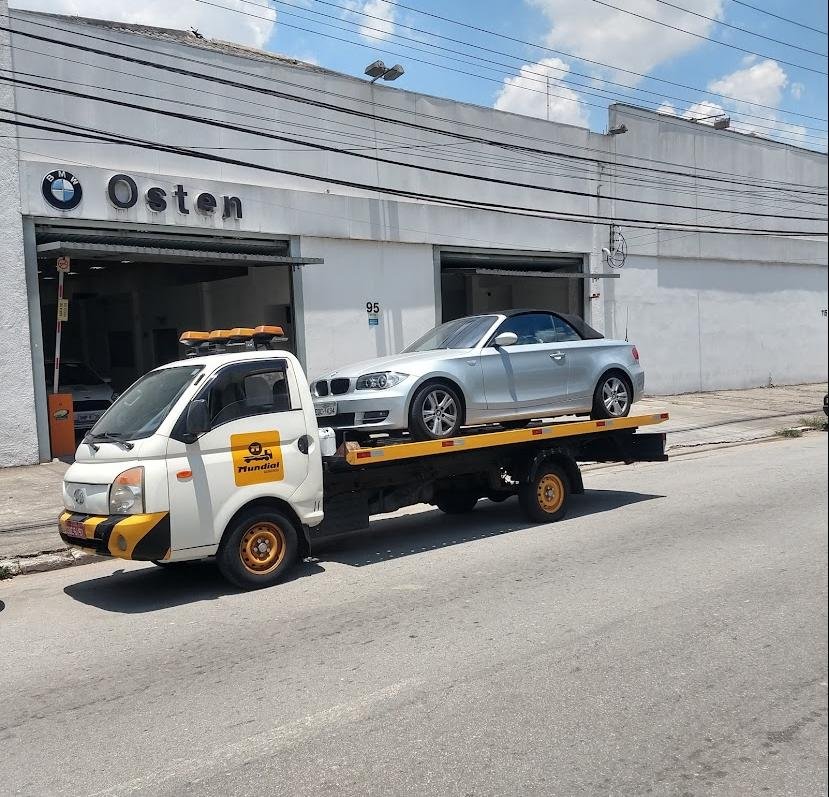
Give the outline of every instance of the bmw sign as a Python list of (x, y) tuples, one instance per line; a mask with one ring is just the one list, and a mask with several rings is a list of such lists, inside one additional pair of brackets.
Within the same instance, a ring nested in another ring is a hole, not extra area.
[(44, 177), (42, 184), (42, 194), (47, 203), (59, 210), (71, 210), (77, 207), (81, 202), (83, 195), (82, 187), (78, 179), (70, 172), (63, 170), (53, 170)]

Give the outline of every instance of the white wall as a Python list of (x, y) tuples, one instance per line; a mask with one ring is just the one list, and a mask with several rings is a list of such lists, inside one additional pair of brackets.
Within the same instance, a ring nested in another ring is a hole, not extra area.
[[(433, 248), (429, 246), (314, 238), (303, 238), (301, 244), (302, 257), (324, 257), (324, 264), (303, 266), (301, 275), (305, 323), (307, 370), (310, 378), (347, 363), (397, 353), (436, 324)], [(368, 301), (380, 303), (379, 326), (369, 327), (366, 306)]]
[[(18, 155), (14, 142), (14, 127), (0, 123), (3, 145), (0, 149), (0, 280), (0, 395), (0, 416), (5, 420), (0, 438), (0, 465), (32, 464), (38, 462), (38, 451), (32, 371), (32, 359), (24, 259), (23, 233), (20, 206)], [(11, 65), (11, 52), (7, 33), (0, 31), (0, 68), (7, 71)], [(14, 112), (14, 98), (8, 83), (0, 83), (0, 109)], [(0, 0), (0, 25), (9, 27), (7, 0)]]
[(794, 384), (827, 380), (827, 321), (820, 311), (827, 307), (826, 265), (761, 264), (746, 262), (725, 262), (643, 257), (632, 257), (627, 260), (621, 280), (608, 280), (604, 288), (613, 292), (615, 311), (606, 334), (624, 338), (626, 326), (630, 340), (637, 345), (646, 374), (646, 390), (650, 393), (674, 393), (763, 386), (769, 384)]

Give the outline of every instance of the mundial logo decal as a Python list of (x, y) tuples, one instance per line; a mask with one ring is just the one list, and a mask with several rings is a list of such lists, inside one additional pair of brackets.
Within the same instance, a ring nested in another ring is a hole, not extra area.
[(59, 210), (72, 210), (80, 204), (83, 196), (83, 191), (79, 180), (70, 172), (63, 170), (54, 170), (45, 175), (42, 184), (42, 194), (47, 203)]

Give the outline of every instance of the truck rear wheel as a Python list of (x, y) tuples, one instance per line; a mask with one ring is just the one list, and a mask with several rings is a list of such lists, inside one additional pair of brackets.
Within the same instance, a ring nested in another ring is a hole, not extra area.
[(286, 517), (277, 511), (266, 509), (256, 509), (239, 516), (227, 530), (216, 558), (217, 565), (222, 575), (230, 582), (244, 589), (254, 589), (269, 586), (278, 582), (297, 560), (298, 540), (294, 524)]
[(478, 497), (475, 493), (465, 492), (457, 492), (445, 493), (437, 497), (436, 502), (437, 507), (443, 512), (447, 514), (463, 514), (472, 511), (478, 502)]
[(525, 515), (531, 520), (542, 523), (554, 522), (563, 518), (567, 510), (570, 491), (569, 480), (563, 468), (554, 464), (548, 464), (540, 467), (534, 477), (527, 484), (522, 484), (519, 490), (519, 503)]

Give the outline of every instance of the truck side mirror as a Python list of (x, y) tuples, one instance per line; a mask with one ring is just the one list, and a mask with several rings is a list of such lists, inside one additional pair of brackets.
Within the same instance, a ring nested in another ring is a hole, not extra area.
[(210, 418), (206, 399), (196, 399), (191, 402), (187, 411), (185, 431), (191, 442), (195, 440), (198, 436), (210, 430), (211, 426)]
[(518, 342), (518, 337), (516, 333), (507, 331), (509, 332), (503, 332), (496, 336), (492, 344), (497, 348), (513, 346)]

